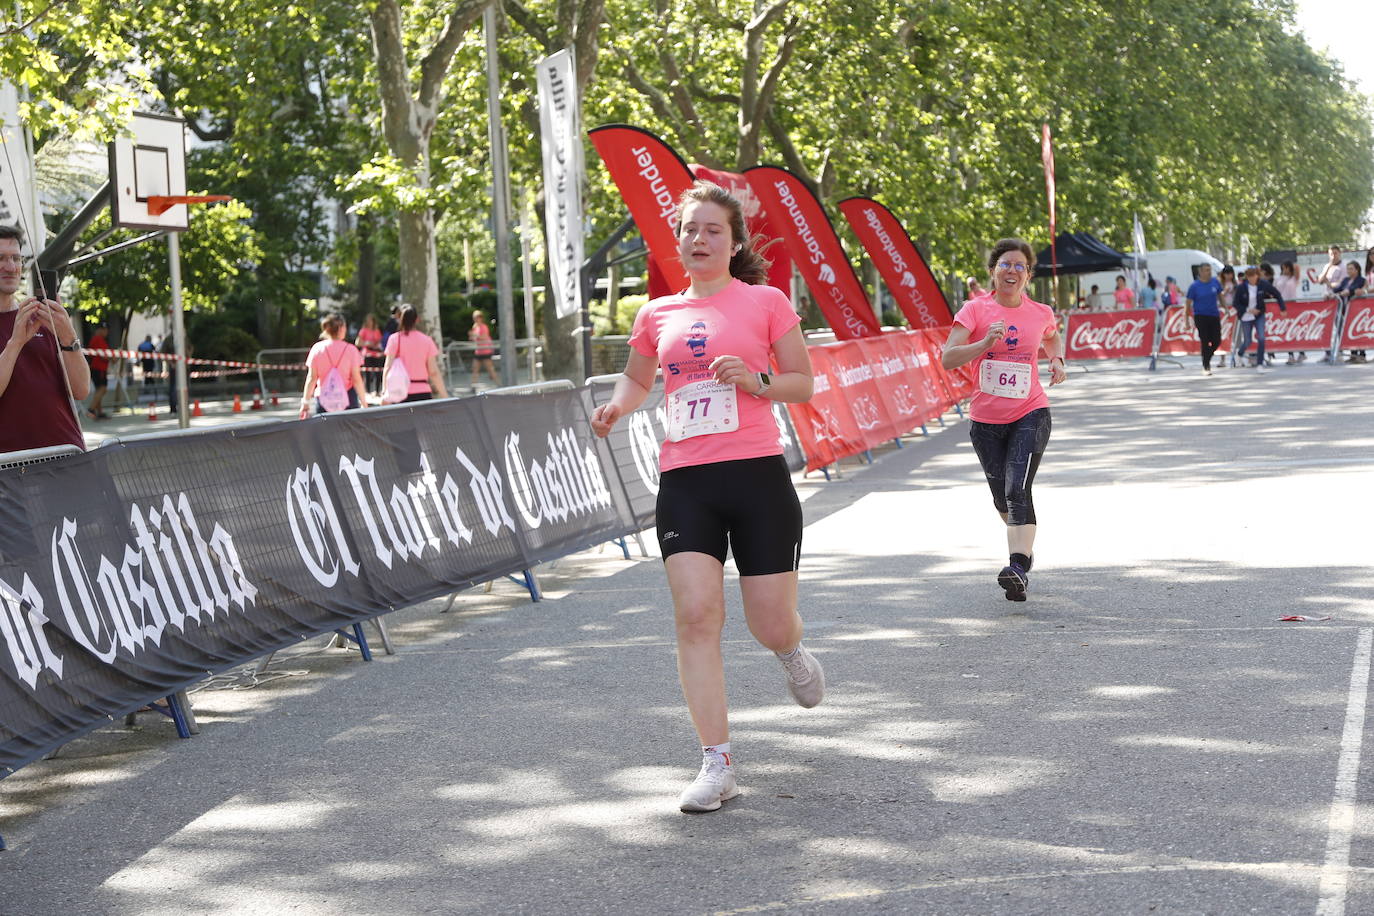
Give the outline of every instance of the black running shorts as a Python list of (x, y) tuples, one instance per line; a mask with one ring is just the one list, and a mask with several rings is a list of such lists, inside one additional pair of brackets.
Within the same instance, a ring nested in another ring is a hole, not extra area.
[(662, 473), (657, 501), (657, 535), (664, 559), (676, 553), (697, 552), (715, 556), (723, 564), (731, 552), (740, 576), (768, 575), (798, 570), (802, 532), (802, 512), (784, 457), (771, 456), (682, 467)]

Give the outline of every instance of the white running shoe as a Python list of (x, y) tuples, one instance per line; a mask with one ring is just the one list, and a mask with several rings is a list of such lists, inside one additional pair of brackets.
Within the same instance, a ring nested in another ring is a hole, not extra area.
[(727, 765), (721, 757), (714, 755), (704, 756), (701, 770), (693, 783), (686, 788), (680, 796), (679, 807), (682, 812), (706, 812), (718, 810), (724, 802), (740, 794), (732, 765)]
[(790, 659), (781, 659), (786, 675), (788, 689), (795, 701), (804, 708), (811, 708), (819, 704), (824, 696), (825, 682), (823, 670), (818, 660), (803, 646), (799, 645), (796, 654)]

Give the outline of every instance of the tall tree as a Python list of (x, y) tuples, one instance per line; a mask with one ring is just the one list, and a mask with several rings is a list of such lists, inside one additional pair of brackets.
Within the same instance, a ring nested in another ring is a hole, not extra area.
[[(435, 222), (430, 155), (430, 143), (444, 99), (445, 81), (454, 55), (469, 30), (492, 0), (459, 0), (442, 20), (437, 35), (430, 40), (407, 38), (400, 0), (374, 0), (369, 12), (382, 113), (383, 134), (389, 150), (410, 183), (407, 203), (398, 214), (400, 241), (401, 294), (405, 300), (415, 305), (437, 339), (440, 335)], [(419, 55), (418, 65), (411, 65), (412, 53)]]

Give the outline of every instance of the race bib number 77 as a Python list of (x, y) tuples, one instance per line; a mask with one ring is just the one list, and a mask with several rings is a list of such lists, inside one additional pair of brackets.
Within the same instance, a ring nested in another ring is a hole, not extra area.
[(722, 384), (710, 379), (685, 385), (673, 392), (668, 402), (668, 440), (675, 442), (698, 436), (734, 432), (738, 427), (737, 387), (732, 384)]

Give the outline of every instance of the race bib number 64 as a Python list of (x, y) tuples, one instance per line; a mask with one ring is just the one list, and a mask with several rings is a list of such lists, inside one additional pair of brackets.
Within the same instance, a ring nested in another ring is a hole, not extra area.
[(710, 379), (685, 385), (673, 392), (669, 398), (668, 411), (668, 440), (675, 442), (698, 436), (734, 432), (738, 427), (737, 387), (732, 384), (722, 384)]
[(980, 390), (986, 394), (1013, 399), (1025, 399), (1029, 393), (1033, 366), (1025, 363), (990, 359), (986, 359), (981, 363), (980, 376)]

